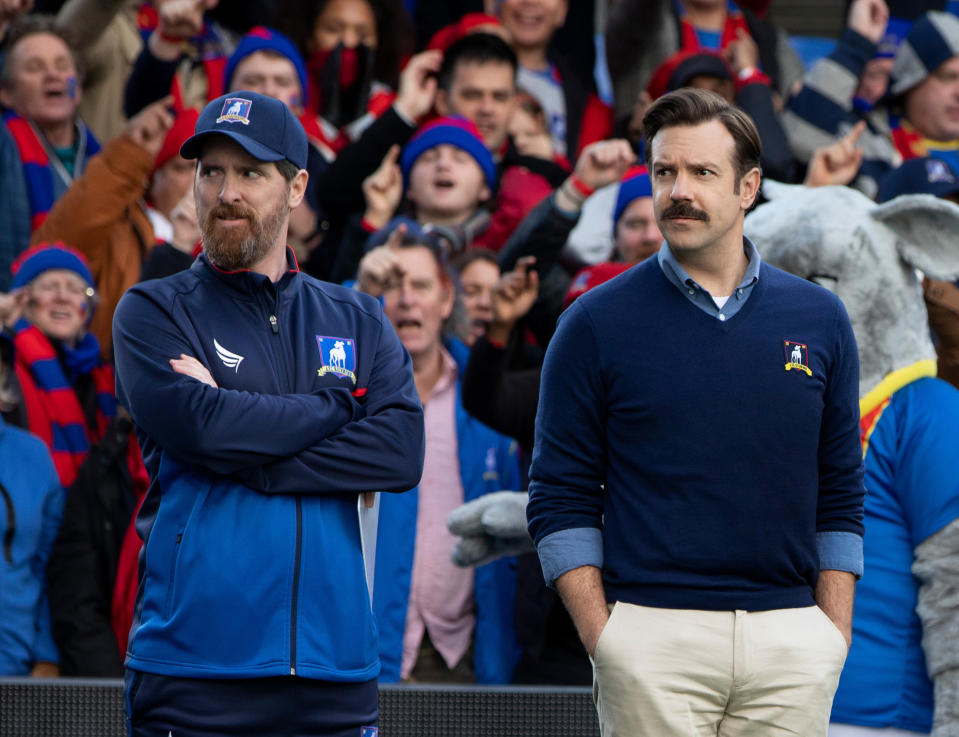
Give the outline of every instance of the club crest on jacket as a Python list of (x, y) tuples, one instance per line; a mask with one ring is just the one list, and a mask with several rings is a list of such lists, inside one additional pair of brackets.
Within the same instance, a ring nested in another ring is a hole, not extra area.
[(351, 380), (356, 385), (356, 362), (355, 345), (353, 339), (348, 338), (316, 335), (316, 339), (322, 365), (317, 374), (321, 377), (327, 374), (331, 374)]

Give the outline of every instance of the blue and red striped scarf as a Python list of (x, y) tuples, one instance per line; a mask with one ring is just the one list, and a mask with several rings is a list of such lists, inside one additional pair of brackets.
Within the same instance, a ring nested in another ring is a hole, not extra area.
[(928, 156), (944, 161), (955, 171), (959, 171), (959, 140), (947, 141), (937, 141), (925, 138), (904, 118), (896, 119), (890, 116), (893, 143), (904, 160)]
[(680, 50), (700, 52), (712, 50), (721, 53), (733, 42), (738, 40), (738, 32), (741, 30), (748, 34), (749, 30), (745, 17), (733, 0), (729, 0), (723, 29), (718, 34), (718, 47), (708, 43), (704, 43), (704, 39), (712, 34), (701, 32), (685, 19), (685, 11), (681, 3), (676, 0), (675, 6), (680, 19), (681, 31)]
[(15, 327), (14, 347), (16, 352), (15, 369), (23, 395), (30, 431), (43, 439), (51, 453), (62, 485), (68, 488), (75, 479), (78, 471), (92, 444), (101, 440), (109, 421), (116, 413), (117, 404), (114, 392), (114, 376), (112, 368), (101, 360), (99, 346), (94, 336), (88, 332), (74, 350), (67, 355), (68, 364), (79, 373), (90, 373), (97, 396), (97, 431), (94, 437), (90, 432), (83, 409), (51, 342), (38, 328), (21, 319)]
[[(27, 187), (31, 211), (31, 229), (36, 230), (44, 221), (55, 200), (54, 174), (49, 154), (39, 132), (30, 122), (11, 111), (3, 115), (3, 121), (10, 133), (18, 150)], [(100, 151), (100, 145), (89, 130), (81, 122), (79, 147), (74, 171), (76, 178), (80, 176), (85, 161)], [(60, 176), (69, 176), (64, 172)]]

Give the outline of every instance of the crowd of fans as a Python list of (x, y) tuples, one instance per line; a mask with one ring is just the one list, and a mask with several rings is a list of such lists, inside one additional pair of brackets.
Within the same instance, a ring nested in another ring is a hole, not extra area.
[[(489, 0), (485, 2), (406, 0), (307, 0), (231, 3), (203, 0), (0, 0), (0, 409), (0, 535), (0, 675), (120, 676), (134, 603), (140, 542), (131, 523), (149, 484), (129, 418), (116, 401), (110, 360), (112, 311), (131, 284), (189, 268), (201, 247), (193, 193), (194, 165), (178, 155), (204, 103), (230, 91), (249, 90), (281, 99), (301, 121), (310, 141), (307, 200), (292, 213), (289, 242), (303, 271), (377, 295), (410, 356), (426, 422), (427, 448), (423, 478), (416, 493), (384, 498), (374, 594), (384, 681), (589, 684), (590, 663), (555, 592), (546, 588), (535, 555), (501, 559), (473, 570), (454, 566), (446, 516), (463, 502), (500, 489), (522, 489), (532, 445), (541, 360), (561, 311), (578, 295), (654, 254), (660, 245), (639, 129), (649, 102), (684, 85), (711, 89), (748, 112), (762, 135), (764, 176), (793, 184), (852, 186), (881, 202), (909, 192), (959, 198), (959, 19), (940, 1), (853, 0), (835, 49), (805, 69), (784, 31), (769, 22), (763, 0)], [(959, 293), (952, 283), (926, 285), (933, 328), (942, 335), (941, 375), (956, 382)], [(601, 96), (594, 80), (595, 39), (605, 37), (599, 64), (608, 68), (612, 87)]]

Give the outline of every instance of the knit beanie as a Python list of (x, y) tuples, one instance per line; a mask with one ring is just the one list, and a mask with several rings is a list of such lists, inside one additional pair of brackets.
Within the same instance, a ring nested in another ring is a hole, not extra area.
[(936, 11), (929, 11), (918, 19), (907, 34), (896, 55), (893, 69), (891, 75), (892, 81), (890, 90), (893, 95), (903, 94), (922, 82), (945, 62), (959, 54), (959, 18), (949, 13)]
[(651, 183), (646, 165), (637, 165), (628, 169), (621, 180), (613, 214), (613, 224), (614, 234), (616, 226), (624, 211), (632, 201), (642, 197), (652, 197)]
[(177, 113), (172, 126), (168, 132), (156, 157), (151, 175), (169, 161), (179, 154), (180, 147), (193, 134), (199, 114), (197, 110), (191, 108), (182, 110)]
[(61, 242), (41, 242), (22, 253), (14, 262), (11, 268), (13, 276), (12, 289), (18, 289), (28, 284), (41, 274), (52, 269), (65, 269), (75, 272), (84, 279), (91, 289), (95, 286), (93, 277), (85, 258), (81, 252)]
[(647, 87), (647, 92), (654, 101), (667, 93), (683, 87), (695, 76), (709, 76), (724, 80), (733, 80), (733, 75), (726, 61), (716, 53), (686, 50), (677, 52), (665, 60), (653, 73)]
[(457, 21), (438, 30), (431, 38), (426, 46), (426, 50), (438, 49), (445, 52), (455, 43), (471, 33), (482, 32), (494, 32), (481, 29), (494, 26), (503, 26), (498, 16), (477, 12), (471, 12), (464, 15)]
[(403, 149), (400, 164), (404, 182), (404, 187), (408, 185), (410, 171), (421, 154), (442, 144), (450, 144), (468, 153), (476, 162), (485, 176), (487, 184), (491, 191), (496, 187), (496, 167), (491, 154), (483, 142), (481, 134), (473, 122), (465, 118), (457, 116), (450, 116), (437, 119), (421, 127)]
[(272, 29), (262, 26), (256, 26), (244, 35), (240, 40), (235, 50), (228, 60), (224, 72), (224, 90), (229, 90), (232, 78), (240, 62), (248, 56), (258, 51), (270, 51), (285, 57), (294, 65), (300, 85), (303, 104), (305, 105), (308, 92), (307, 72), (305, 62), (293, 42), (286, 36)]

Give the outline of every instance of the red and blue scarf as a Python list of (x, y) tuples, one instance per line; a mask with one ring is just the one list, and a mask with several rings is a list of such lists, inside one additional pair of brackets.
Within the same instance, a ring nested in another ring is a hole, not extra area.
[[(54, 174), (49, 153), (38, 130), (27, 120), (11, 112), (3, 115), (3, 120), (13, 139), (18, 150), (26, 183), (31, 211), (31, 227), (34, 231), (43, 223), (55, 200)], [(83, 162), (100, 151), (100, 145), (86, 127), (81, 124), (79, 147), (74, 171), (77, 177), (82, 173)], [(69, 176), (65, 171), (60, 175), (68, 177), (69, 185)]]
[(75, 348), (66, 352), (67, 369), (70, 373), (91, 375), (97, 398), (97, 426), (95, 436), (89, 430), (83, 409), (52, 343), (38, 328), (21, 319), (15, 327), (14, 347), (16, 352), (15, 369), (23, 396), (30, 430), (44, 441), (51, 453), (61, 483), (65, 488), (71, 485), (92, 444), (101, 440), (109, 421), (116, 413), (117, 404), (114, 392), (114, 376), (112, 368), (101, 361), (98, 341), (88, 332)]
[(742, 30), (749, 35), (749, 29), (743, 13), (733, 1), (729, 0), (723, 29), (719, 34), (719, 41), (718, 48), (703, 44), (699, 33), (693, 25), (685, 19), (685, 11), (681, 3), (677, 1), (675, 5), (680, 18), (681, 32), (680, 51), (688, 51), (701, 52), (710, 50), (720, 52), (726, 49), (728, 45), (738, 39), (738, 32)]
[(959, 140), (947, 141), (937, 141), (925, 138), (903, 118), (897, 120), (891, 117), (892, 140), (897, 150), (904, 160), (928, 156), (944, 161), (955, 171), (959, 171)]

